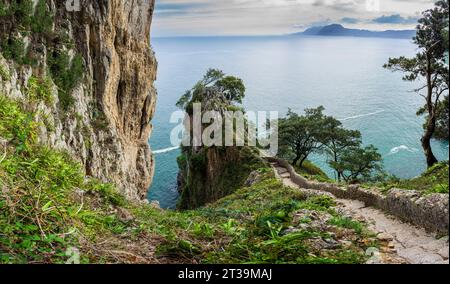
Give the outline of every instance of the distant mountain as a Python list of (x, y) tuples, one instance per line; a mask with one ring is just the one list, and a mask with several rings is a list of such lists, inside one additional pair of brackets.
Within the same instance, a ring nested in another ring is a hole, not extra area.
[(395, 30), (379, 31), (375, 31), (355, 29), (349, 29), (339, 24), (331, 24), (333, 25), (314, 27), (309, 28), (303, 32), (294, 34), (295, 35), (321, 36), (337, 36), (360, 37), (365, 37), (388, 38), (407, 39), (411, 39), (415, 36), (416, 32), (413, 30)]

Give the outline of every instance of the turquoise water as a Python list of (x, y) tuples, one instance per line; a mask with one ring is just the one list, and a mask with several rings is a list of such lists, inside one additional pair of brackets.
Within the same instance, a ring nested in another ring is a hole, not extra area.
[[(247, 87), (247, 95), (243, 105), (249, 110), (278, 111), (283, 116), (289, 108), (299, 112), (306, 108), (322, 105), (326, 108), (326, 113), (341, 119), (347, 128), (356, 129), (362, 131), (364, 143), (376, 145), (384, 157), (384, 166), (388, 172), (403, 178), (410, 178), (418, 175), (425, 170), (426, 166), (420, 143), (423, 119), (416, 116), (416, 111), (423, 103), (423, 98), (411, 91), (418, 85), (401, 81), (401, 74), (392, 73), (381, 68), (388, 58), (402, 55), (413, 56), (416, 47), (408, 40), (332, 37), (309, 37), (305, 38), (287, 37), (233, 37), (231, 38), (155, 38), (152, 42), (159, 64), (156, 86), (158, 90), (157, 112), (153, 121), (154, 129), (150, 142), (153, 150), (163, 150), (171, 147), (169, 134), (175, 125), (169, 123), (170, 114), (176, 110), (175, 103), (182, 94), (199, 80), (208, 68), (217, 68), (243, 79)], [(178, 196), (176, 185), (177, 166), (176, 159), (179, 149), (156, 154), (156, 171), (154, 181), (149, 194), (150, 200), (159, 200), (163, 208), (174, 208)], [(435, 153), (440, 159), (448, 160), (449, 152), (448, 143), (435, 141), (433, 145)], [(333, 176), (323, 157), (315, 156), (312, 160)]]

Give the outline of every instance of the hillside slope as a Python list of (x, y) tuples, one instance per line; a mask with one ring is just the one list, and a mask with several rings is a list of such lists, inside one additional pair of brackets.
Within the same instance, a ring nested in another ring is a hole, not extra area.
[(32, 120), (37, 113), (24, 110), (19, 102), (0, 95), (0, 263), (105, 263), (365, 263), (368, 257), (364, 254), (367, 247), (378, 247), (376, 238), (366, 229), (365, 225), (341, 214), (332, 200), (326, 196), (308, 197), (297, 190), (284, 187), (274, 176), (270, 168), (258, 168), (256, 182), (245, 187), (235, 189), (235, 193), (213, 204), (196, 210), (181, 212), (163, 211), (158, 206), (131, 202), (117, 192), (115, 186), (84, 176), (82, 164), (74, 160), (66, 153), (51, 149), (36, 142), (36, 136), (39, 125)]

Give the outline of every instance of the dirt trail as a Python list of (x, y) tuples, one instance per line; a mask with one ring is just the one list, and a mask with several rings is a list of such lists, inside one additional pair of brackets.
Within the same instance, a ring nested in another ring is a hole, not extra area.
[[(449, 244), (448, 237), (439, 239), (422, 229), (403, 222), (394, 217), (388, 215), (380, 210), (366, 206), (363, 202), (355, 200), (339, 199), (333, 196), (336, 200), (340, 207), (347, 211), (350, 211), (354, 218), (365, 220), (369, 225), (369, 229), (378, 234), (378, 239), (382, 242), (386, 242), (393, 252), (407, 263), (414, 264), (449, 264)], [(313, 194), (322, 193), (326, 195), (331, 195), (330, 193), (309, 189), (302, 189), (291, 180), (290, 173), (284, 168), (274, 163), (273, 166), (279, 178), (281, 178), (286, 186), (298, 188), (308, 194)]]

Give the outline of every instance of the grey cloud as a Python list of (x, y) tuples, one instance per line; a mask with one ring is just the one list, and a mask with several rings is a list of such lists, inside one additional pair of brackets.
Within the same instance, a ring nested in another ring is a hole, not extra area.
[(399, 14), (396, 14), (388, 16), (384, 15), (380, 17), (373, 19), (372, 22), (379, 24), (412, 24), (417, 23), (418, 19), (417, 17), (403, 17)]

